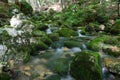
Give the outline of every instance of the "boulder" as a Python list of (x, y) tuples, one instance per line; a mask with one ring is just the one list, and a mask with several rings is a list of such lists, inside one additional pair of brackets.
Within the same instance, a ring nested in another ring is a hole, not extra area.
[(104, 61), (105, 65), (109, 71), (118, 75), (120, 75), (120, 59), (112, 58), (105, 58)]
[(70, 74), (77, 80), (102, 80), (102, 71), (100, 61), (100, 57), (98, 53), (97, 52), (89, 51), (81, 51), (83, 52), (78, 52), (77, 55), (76, 55), (71, 63), (70, 68)]
[(71, 29), (67, 28), (63, 28), (58, 31), (58, 32), (60, 36), (65, 37), (78, 36), (78, 33), (75, 31)]

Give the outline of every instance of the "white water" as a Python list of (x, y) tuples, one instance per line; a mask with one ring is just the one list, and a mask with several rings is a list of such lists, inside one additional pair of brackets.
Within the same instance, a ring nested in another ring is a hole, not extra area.
[(88, 37), (86, 36), (81, 34), (81, 30), (78, 30), (77, 33), (78, 33), (78, 37)]

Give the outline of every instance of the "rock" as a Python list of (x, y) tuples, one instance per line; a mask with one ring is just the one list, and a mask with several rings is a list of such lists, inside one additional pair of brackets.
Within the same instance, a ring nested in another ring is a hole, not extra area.
[(116, 46), (110, 46), (107, 48), (103, 49), (103, 50), (106, 54), (111, 55), (115, 57), (119, 57), (120, 55), (120, 48)]
[(64, 51), (69, 51), (70, 49), (66, 47), (64, 47)]
[(80, 42), (76, 41), (72, 40), (74, 41), (70, 40), (67, 40), (69, 41), (64, 41), (64, 46), (68, 47), (69, 48), (78, 47), (82, 47), (82, 44)]
[(31, 73), (26, 71), (22, 72), (27, 76), (31, 76)]
[(9, 60), (8, 65), (9, 63), (9, 68), (12, 69), (13, 69), (15, 65), (13, 64), (15, 63), (14, 60)]
[(61, 80), (61, 77), (59, 75), (55, 74), (50, 76), (49, 76), (45, 79), (48, 80)]
[(102, 71), (100, 62), (100, 58), (99, 53), (91, 51), (84, 51), (76, 53), (78, 55), (76, 55), (71, 63), (70, 68), (70, 74), (77, 80), (102, 80)]
[(113, 20), (109, 20), (110, 23), (113, 24), (116, 22)]
[(110, 32), (113, 34), (120, 34), (120, 19), (116, 20), (112, 27), (111, 26)]
[(112, 58), (105, 58), (104, 61), (105, 65), (110, 72), (120, 75), (120, 59)]
[(27, 71), (31, 70), (30, 66), (26, 66), (25, 65), (24, 70)]
[(103, 30), (101, 31), (105, 30), (105, 25), (101, 25), (99, 26), (100, 30)]
[(60, 36), (65, 37), (78, 36), (78, 33), (75, 31), (71, 29), (67, 28), (63, 28), (58, 31), (58, 32)]
[(101, 37), (97, 37), (92, 40), (87, 44), (88, 48), (94, 50), (95, 51), (99, 51), (99, 49), (102, 49), (104, 40), (108, 38), (110, 36), (99, 36)]
[(93, 39), (87, 44), (88, 48), (93, 50), (98, 51), (99, 49), (103, 49), (107, 47), (105, 46), (108, 45), (112, 46), (113, 44), (113, 46), (118, 44), (118, 40), (114, 38), (113, 40), (113, 37), (106, 35), (102, 35), (104, 36), (100, 36)]

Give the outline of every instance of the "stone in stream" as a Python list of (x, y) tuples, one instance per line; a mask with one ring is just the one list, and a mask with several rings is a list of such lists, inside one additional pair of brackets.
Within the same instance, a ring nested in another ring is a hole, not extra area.
[(100, 57), (98, 53), (97, 52), (89, 51), (84, 51), (76, 53), (76, 55), (73, 60), (70, 66), (70, 73), (74, 79), (75, 78), (77, 80), (102, 80), (102, 71), (100, 61)]
[(112, 58), (105, 58), (104, 61), (105, 65), (109, 71), (118, 75), (120, 75), (120, 59)]

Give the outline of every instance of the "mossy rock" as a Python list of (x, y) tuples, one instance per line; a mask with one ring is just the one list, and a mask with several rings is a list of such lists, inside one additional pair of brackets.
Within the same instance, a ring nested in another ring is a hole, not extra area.
[(60, 76), (56, 74), (57, 75), (52, 75), (46, 78), (45, 80), (61, 80), (61, 77)]
[(69, 48), (77, 47), (81, 47), (81, 43), (77, 41), (74, 41), (70, 40), (68, 41), (64, 41), (64, 46), (68, 47)]
[(116, 20), (112, 27), (111, 26), (110, 32), (113, 34), (120, 34), (120, 19)]
[(51, 40), (54, 41), (58, 41), (59, 39), (59, 34), (57, 33), (52, 33), (48, 35)]
[(8, 73), (3, 73), (1, 74), (0, 75), (0, 80), (10, 80), (10, 75), (6, 74)]
[(47, 35), (42, 37), (41, 38), (40, 40), (44, 42), (46, 44), (50, 46), (52, 42), (52, 41)]
[(120, 59), (112, 58), (105, 58), (104, 61), (105, 65), (108, 69), (109, 71), (118, 75), (120, 75)]
[(60, 36), (65, 37), (78, 36), (78, 35), (77, 31), (72, 30), (72, 29), (67, 28), (63, 28), (58, 31), (58, 32)]
[(110, 36), (104, 35), (102, 36), (97, 37), (92, 40), (87, 44), (88, 48), (95, 51), (99, 51), (99, 49), (102, 49), (103, 45), (101, 44), (104, 44), (104, 40), (105, 41), (109, 38), (110, 40)]
[(41, 50), (45, 50), (49, 48), (49, 46), (45, 44), (45, 43), (40, 40), (39, 40), (37, 45), (40, 51)]
[(88, 32), (93, 32), (101, 30), (100, 29), (99, 27), (99, 23), (95, 22), (93, 23), (89, 23), (86, 28), (85, 30)]
[(104, 54), (107, 54), (115, 57), (119, 57), (120, 55), (120, 48), (116, 46), (111, 46), (102, 50), (106, 53)]
[(61, 58), (57, 59), (50, 61), (51, 62), (46, 65), (50, 68), (50, 69), (56, 73), (58, 73), (58, 74), (63, 76), (67, 74), (69, 67), (69, 61), (71, 60), (64, 58)]
[[(44, 23), (37, 22), (36, 24), (36, 28), (40, 30), (45, 31), (47, 28), (48, 30), (48, 24)], [(39, 17), (39, 16), (38, 15), (38, 17)]]
[(83, 51), (81, 52), (75, 54), (77, 54), (74, 58), (70, 66), (70, 74), (77, 80), (102, 80), (102, 71), (100, 62), (100, 58), (99, 53), (91, 51)]

